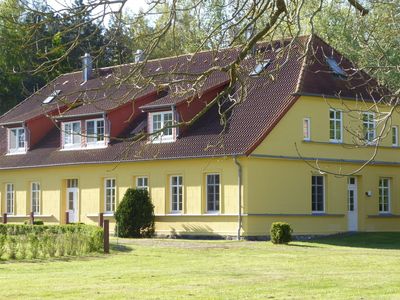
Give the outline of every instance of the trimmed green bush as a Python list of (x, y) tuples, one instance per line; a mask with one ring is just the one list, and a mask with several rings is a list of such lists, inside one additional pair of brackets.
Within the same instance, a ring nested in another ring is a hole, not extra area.
[(102, 251), (103, 247), (103, 229), (97, 226), (83, 225), (26, 225), (0, 224), (0, 259), (30, 259), (69, 256), (77, 256), (84, 255), (89, 253)]
[(117, 233), (119, 237), (150, 237), (154, 235), (154, 207), (147, 191), (142, 189), (128, 189), (117, 209), (115, 216), (117, 227)]
[[(34, 220), (33, 226), (34, 225), (44, 225), (44, 222), (41, 220)], [(23, 224), (27, 225), (31, 225), (30, 222), (30, 220), (27, 220), (23, 222), (25, 223)]]
[(271, 224), (270, 233), (271, 242), (275, 244), (286, 244), (292, 241), (292, 233), (293, 231), (289, 223), (283, 222), (275, 222)]

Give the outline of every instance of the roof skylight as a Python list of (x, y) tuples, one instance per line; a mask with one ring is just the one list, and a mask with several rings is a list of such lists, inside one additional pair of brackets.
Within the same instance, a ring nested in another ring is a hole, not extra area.
[(52, 92), (42, 103), (44, 104), (48, 104), (54, 100), (56, 96), (58, 96), (60, 94), (61, 90), (56, 90)]
[(340, 67), (338, 63), (334, 58), (330, 57), (326, 57), (326, 61), (331, 69), (334, 73), (336, 75), (343, 77), (347, 77), (347, 75), (345, 71)]
[(261, 74), (271, 63), (271, 60), (269, 59), (265, 59), (267, 60), (263, 60), (258, 63), (257, 64), (254, 68), (254, 70), (248, 75), (253, 76), (257, 76)]

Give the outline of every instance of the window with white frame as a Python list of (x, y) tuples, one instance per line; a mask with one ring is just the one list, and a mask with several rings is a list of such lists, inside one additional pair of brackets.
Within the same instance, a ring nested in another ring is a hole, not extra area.
[(373, 142), (375, 138), (376, 134), (375, 115), (374, 113), (368, 112), (367, 113), (363, 113), (363, 121), (364, 137), (365, 141), (369, 143)]
[(97, 119), (95, 120), (87, 120), (86, 123), (86, 142), (88, 147), (104, 146), (105, 144), (105, 124), (104, 119)]
[(388, 213), (390, 210), (390, 179), (388, 178), (380, 178), (379, 181), (379, 212), (382, 213)]
[(311, 140), (310, 125), (310, 118), (304, 118), (303, 121), (303, 138), (305, 141), (309, 141)]
[(63, 139), (63, 148), (67, 149), (74, 148), (81, 148), (82, 144), (81, 139), (81, 124), (80, 120), (75, 122), (68, 122), (62, 123)]
[(398, 126), (392, 126), (392, 146), (396, 147), (397, 145), (398, 147)]
[(173, 114), (170, 110), (169, 112), (163, 112), (151, 113), (149, 114), (150, 120), (150, 134), (154, 134), (151, 137), (152, 142), (159, 142), (157, 143), (166, 142), (170, 142), (174, 140), (174, 134), (175, 128), (170, 127), (173, 123)]
[(105, 210), (107, 213), (111, 213), (115, 211), (116, 205), (116, 180), (111, 178), (112, 179), (109, 178), (105, 179), (105, 193), (104, 191), (105, 197)]
[(183, 191), (182, 187), (183, 183), (183, 177), (181, 176), (171, 176), (170, 178), (170, 182), (171, 202), (171, 210), (173, 213), (180, 212), (182, 211), (183, 201)]
[(15, 128), (9, 129), (9, 153), (25, 153), (26, 151), (26, 136), (25, 129), (21, 127), (22, 128)]
[(323, 176), (316, 175), (312, 176), (312, 212), (324, 212), (325, 189), (324, 184), (325, 179), (324, 176)]
[(31, 208), (33, 213), (36, 214), (40, 214), (40, 200), (41, 196), (40, 191), (40, 183), (36, 182), (32, 182), (31, 185)]
[(218, 174), (207, 174), (206, 179), (206, 193), (207, 211), (210, 212), (216, 212), (220, 210), (220, 175)]
[(15, 199), (14, 185), (10, 183), (7, 183), (6, 186), (6, 213), (9, 214), (13, 214), (14, 212), (14, 197)]
[(142, 176), (136, 178), (136, 187), (137, 189), (146, 190), (148, 191), (148, 177)]
[(329, 113), (330, 117), (330, 130), (329, 134), (331, 143), (332, 142), (342, 142), (342, 111), (336, 110), (334, 109), (330, 109)]

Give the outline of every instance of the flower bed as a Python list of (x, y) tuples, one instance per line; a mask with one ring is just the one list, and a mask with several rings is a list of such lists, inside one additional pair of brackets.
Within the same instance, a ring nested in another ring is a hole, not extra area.
[(99, 227), (79, 224), (63, 225), (24, 225), (0, 224), (0, 259), (27, 259), (46, 258), (68, 256), (79, 256), (94, 252), (102, 251), (103, 247), (103, 229)]

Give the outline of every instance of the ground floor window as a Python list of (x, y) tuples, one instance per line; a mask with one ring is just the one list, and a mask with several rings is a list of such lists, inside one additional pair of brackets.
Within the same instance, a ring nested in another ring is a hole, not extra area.
[(147, 190), (148, 192), (148, 177), (137, 177), (136, 180), (136, 188), (139, 189)]
[(312, 176), (312, 211), (315, 212), (324, 212), (324, 183), (324, 176)]
[(206, 178), (206, 182), (207, 186), (206, 188), (207, 202), (207, 210), (208, 212), (212, 212), (219, 211), (220, 207), (220, 175), (218, 174), (208, 174)]
[(183, 201), (183, 194), (182, 190), (183, 182), (183, 177), (181, 176), (171, 176), (170, 178), (171, 202), (171, 211), (174, 212), (180, 212), (182, 211)]
[(384, 213), (385, 213), (389, 212), (390, 208), (390, 179), (388, 178), (380, 178), (379, 181), (379, 212)]
[(114, 179), (105, 179), (105, 211), (108, 212), (114, 212), (116, 207), (116, 180)]
[(7, 184), (6, 185), (6, 213), (9, 214), (13, 214), (14, 212), (14, 198), (15, 194), (14, 191), (14, 185), (10, 183), (9, 183)]
[(37, 182), (32, 182), (31, 187), (31, 208), (33, 213), (36, 214), (40, 214), (40, 184)]

